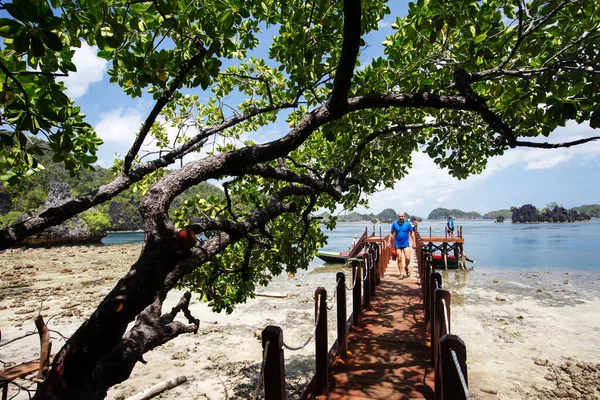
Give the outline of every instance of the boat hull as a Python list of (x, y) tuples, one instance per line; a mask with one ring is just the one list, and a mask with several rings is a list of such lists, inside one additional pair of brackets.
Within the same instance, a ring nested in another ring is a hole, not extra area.
[[(443, 256), (439, 254), (435, 254), (433, 257), (433, 264), (434, 268), (438, 269), (442, 269), (445, 268)], [(457, 260), (454, 256), (455, 255), (449, 255), (447, 259), (448, 269), (458, 269), (459, 266)]]
[[(317, 253), (317, 257), (323, 261), (327, 263), (334, 264), (345, 264), (349, 256), (349, 252), (333, 252), (321, 251)], [(355, 256), (358, 258), (362, 258), (362, 253)]]

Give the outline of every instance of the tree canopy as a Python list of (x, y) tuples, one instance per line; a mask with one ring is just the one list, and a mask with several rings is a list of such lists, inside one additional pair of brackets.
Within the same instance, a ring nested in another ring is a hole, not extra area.
[[(45, 152), (74, 175), (93, 167), (101, 140), (58, 78), (74, 72), (73, 51), (84, 42), (97, 48), (98, 56), (110, 61), (110, 82), (132, 97), (150, 97), (155, 103), (138, 132), (131, 132), (131, 147), (123, 159), (115, 160), (116, 179), (87, 193), (0, 231), (0, 248), (15, 246), (23, 239), (134, 188), (145, 194), (140, 207), (146, 241), (139, 259), (57, 355), (47, 380), (39, 388), (37, 398), (102, 398), (110, 386), (123, 381), (145, 352), (197, 327), (192, 316), (187, 326), (162, 313), (162, 303), (169, 290), (178, 286), (190, 287), (202, 294), (216, 310), (230, 310), (276, 273), (306, 267), (325, 238), (311, 214), (316, 210), (352, 209), (367, 202), (366, 196), (393, 185), (411, 169), (411, 154), (420, 147), (458, 179), (483, 171), (487, 159), (516, 147), (561, 148), (597, 140), (596, 135), (563, 144), (531, 139), (548, 135), (571, 120), (600, 127), (600, 108), (598, 104), (600, 21), (595, 0), (536, 0), (529, 2), (506, 0), (461, 1), (419, 0), (410, 4), (408, 16), (394, 20), (395, 33), (387, 38), (383, 55), (357, 68), (364, 35), (373, 30), (389, 11), (385, 0), (325, 2), (254, 0), (74, 0), (0, 0), (0, 35), (5, 39), (0, 54), (1, 131), (0, 136), (0, 179), (15, 185), (43, 168), (39, 156)], [(223, 182), (226, 197), (188, 201), (170, 218), (171, 201), (186, 189), (213, 178)], [(272, 140), (257, 144), (251, 133), (284, 118), (290, 129)], [(142, 143), (152, 137), (161, 151), (142, 155)], [(269, 47), (267, 60), (248, 56), (249, 50)], [(179, 227), (204, 239), (195, 243), (178, 233)], [(275, 33), (265, 44), (259, 31), (267, 29)], [(31, 135), (44, 138), (43, 146), (30, 141)], [(184, 156), (198, 152), (194, 160), (183, 162)], [(186, 309), (189, 296), (182, 298), (181, 309)], [(168, 175), (163, 169), (179, 165)]]

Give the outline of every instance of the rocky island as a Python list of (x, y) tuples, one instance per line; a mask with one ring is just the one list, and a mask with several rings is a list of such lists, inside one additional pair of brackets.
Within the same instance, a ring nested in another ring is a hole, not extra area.
[(540, 212), (536, 207), (530, 204), (526, 204), (521, 207), (514, 208), (512, 214), (512, 223), (519, 223), (558, 222), (574, 222), (589, 221), (590, 217), (587, 214), (573, 210), (567, 210), (563, 207), (555, 205), (544, 209)]

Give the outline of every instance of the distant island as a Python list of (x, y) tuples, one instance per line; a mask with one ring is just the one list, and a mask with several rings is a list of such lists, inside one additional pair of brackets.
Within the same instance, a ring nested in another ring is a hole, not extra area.
[(450, 215), (455, 219), (482, 219), (482, 215), (475, 211), (470, 211), (466, 212), (461, 210), (455, 209), (437, 208), (430, 212), (427, 218), (430, 220), (446, 220)]
[[(584, 205), (567, 209), (555, 202), (547, 204), (541, 211), (529, 204), (518, 208), (514, 206), (509, 209), (502, 209), (488, 212), (483, 215), (475, 211), (465, 211), (457, 209), (437, 208), (430, 212), (427, 217), (428, 220), (445, 220), (450, 216), (457, 220), (478, 219), (492, 219), (502, 223), (506, 220), (510, 220), (515, 223), (556, 222), (586, 221), (593, 217), (600, 217), (600, 205), (596, 204)], [(388, 208), (377, 214), (372, 213), (366, 214), (356, 212), (335, 216), (337, 222), (344, 223), (362, 222), (383, 223), (391, 223), (397, 219), (397, 211), (391, 208)], [(334, 217), (328, 213), (323, 213), (317, 216), (325, 222)], [(407, 214), (407, 219), (412, 220), (422, 221), (424, 219), (418, 216)]]

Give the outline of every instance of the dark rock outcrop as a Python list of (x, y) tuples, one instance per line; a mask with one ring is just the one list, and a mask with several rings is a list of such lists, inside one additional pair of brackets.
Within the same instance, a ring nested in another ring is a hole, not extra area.
[(11, 196), (5, 193), (0, 193), (0, 215), (3, 215), (11, 211)]
[(562, 207), (555, 206), (553, 209), (547, 209), (542, 212), (540, 216), (540, 220), (546, 222), (568, 222), (589, 221), (591, 218), (584, 213), (580, 213), (573, 210), (569, 211)]
[[(93, 235), (90, 231), (85, 221), (79, 215), (70, 219), (59, 225), (48, 228), (40, 233), (32, 236), (24, 240), (23, 243), (30, 246), (44, 246), (70, 244), (76, 244), (99, 243), (104, 235)], [(71, 197), (71, 195), (68, 184), (64, 182), (57, 182), (51, 184), (48, 196), (43, 209), (46, 209), (59, 205)]]
[(546, 209), (540, 213), (537, 208), (530, 204), (527, 204), (519, 208), (514, 208), (512, 216), (512, 222), (517, 223), (553, 222), (570, 222), (589, 221), (590, 217), (584, 213), (580, 213), (573, 210), (569, 211), (562, 207), (556, 206), (551, 209)]
[(538, 211), (536, 207), (530, 204), (526, 204), (521, 207), (513, 209), (512, 220), (513, 223), (534, 223), (539, 221), (538, 215)]

